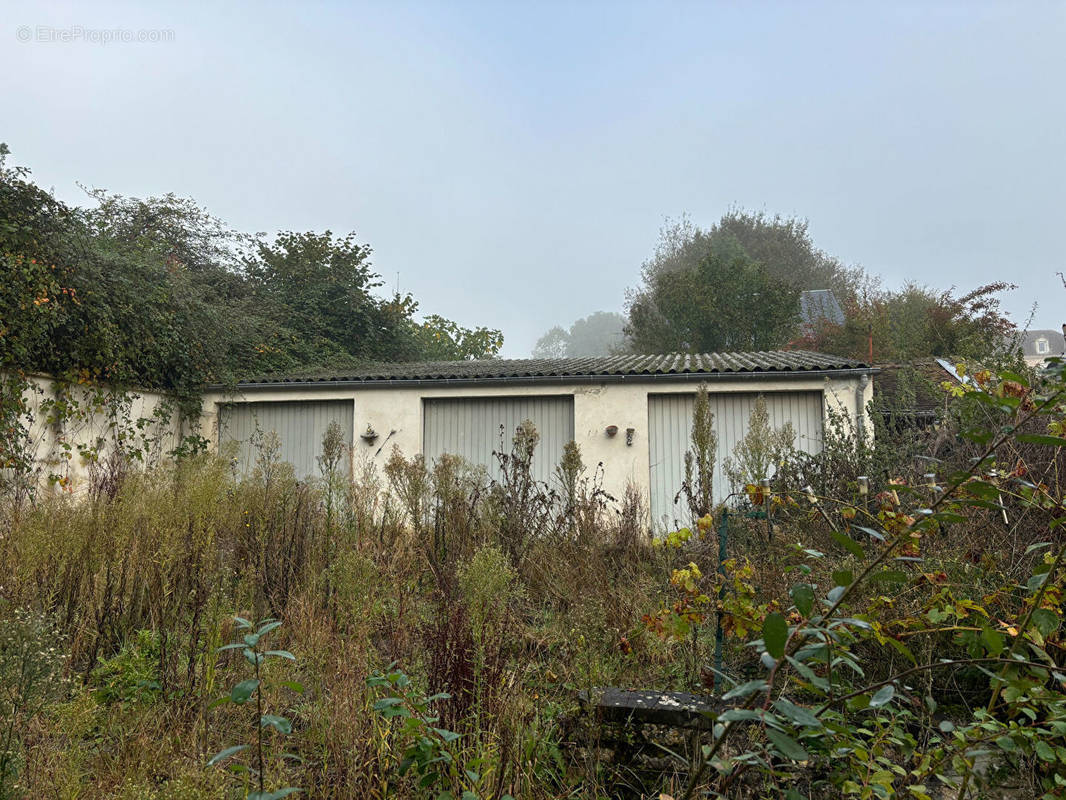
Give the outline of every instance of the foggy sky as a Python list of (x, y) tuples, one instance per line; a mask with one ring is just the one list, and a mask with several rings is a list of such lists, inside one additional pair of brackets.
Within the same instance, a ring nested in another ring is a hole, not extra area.
[[(1062, 236), (1066, 217), (1066, 46), (1066, 3), (520, 3), (382, 3), (182, 4), (0, 3), (0, 139), (12, 148), (10, 163), (30, 166), (37, 181), (68, 202), (86, 202), (75, 182), (140, 197), (171, 192), (193, 197), (241, 231), (353, 230), (375, 249), (374, 264), (389, 285), (414, 293), (425, 312), (504, 329), (506, 356), (526, 356), (540, 333), (598, 310), (623, 310), (625, 288), (635, 286), (664, 218), (686, 214), (707, 227), (733, 206), (807, 218), (817, 246), (898, 286), (906, 280), (965, 290), (1002, 278), (1019, 284), (1006, 303), (1016, 323), (1039, 303), (1032, 327), (1059, 328), (1066, 291), (1054, 272), (1066, 269)], [(105, 29), (169, 31), (170, 41), (138, 43), (85, 41)], [(80, 41), (38, 41), (38, 25), (68, 31)]]

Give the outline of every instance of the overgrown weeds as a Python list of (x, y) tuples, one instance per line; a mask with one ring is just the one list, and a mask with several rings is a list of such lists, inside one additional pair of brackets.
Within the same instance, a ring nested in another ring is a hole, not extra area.
[[(395, 452), (382, 476), (369, 464), (346, 465), (342, 449), (327, 450), (321, 481), (298, 481), (266, 437), (254, 473), (240, 480), (223, 457), (202, 454), (123, 476), (114, 489), (84, 499), (42, 498), (7, 517), (0, 545), (0, 633), (21, 630), (15, 608), (49, 621), (50, 663), (71, 680), (41, 692), (34, 712), (10, 711), (19, 796), (45, 796), (54, 786), (70, 797), (221, 797), (239, 790), (205, 762), (224, 747), (248, 739), (248, 710), (211, 702), (246, 678), (239, 655), (217, 650), (239, 634), (232, 617), (285, 620), (273, 645), (298, 659), (259, 663), (263, 684), (294, 680), (306, 691), (277, 693), (289, 757), (270, 765), (272, 786), (301, 786), (308, 797), (425, 797), (430, 787), (480, 797), (550, 798), (711, 791), (723, 796), (921, 796), (920, 774), (948, 784), (1025, 780), (1033, 792), (1060, 773), (1061, 642), (1062, 548), (1064, 422), (1061, 402), (1029, 415), (1047, 389), (988, 376), (926, 440), (938, 460), (911, 458), (911, 450), (871, 449), (842, 428), (829, 430), (821, 457), (774, 450), (770, 487), (731, 510), (727, 526), (712, 505), (713, 419), (700, 428), (688, 481), (693, 529), (650, 545), (644, 498), (632, 489), (615, 502), (572, 446), (549, 486), (535, 480), (530, 468), (536, 433), (524, 425), (502, 458), (499, 481), (455, 458), (430, 463)], [(607, 685), (704, 692), (725, 682), (747, 728), (724, 716), (709, 737), (672, 741), (657, 770), (639, 770), (598, 744), (570, 738), (575, 692)], [(995, 771), (970, 777), (981, 729), (991, 733)], [(767, 468), (753, 437), (743, 480)], [(280, 752), (282, 730), (267, 723), (262, 751)], [(713, 661), (718, 623), (723, 631), (722, 664)]]

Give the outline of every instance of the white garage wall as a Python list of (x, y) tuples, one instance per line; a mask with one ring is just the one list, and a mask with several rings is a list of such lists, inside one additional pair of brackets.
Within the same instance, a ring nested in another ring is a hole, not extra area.
[[(260, 402), (227, 404), (219, 407), (219, 441), (223, 446), (229, 442), (237, 442), (237, 456), (240, 473), (248, 475), (254, 467), (259, 453), (256, 440), (257, 434), (276, 433), (280, 441), (280, 459), (293, 465), (299, 478), (316, 478), (322, 475), (318, 462), (322, 452), (322, 439), (331, 421), (340, 423), (350, 454), (353, 426), (353, 403), (349, 400), (334, 401)], [(350, 469), (350, 457), (342, 459), (342, 466), (346, 471)]]
[[(299, 402), (342, 401), (354, 407), (354, 460), (357, 465), (365, 461), (382, 468), (395, 448), (408, 458), (424, 451), (424, 406), (428, 400), (470, 397), (520, 399), (568, 396), (573, 398), (574, 438), (590, 471), (602, 464), (603, 489), (620, 499), (630, 483), (649, 498), (651, 494), (648, 396), (653, 395), (693, 395), (696, 385), (692, 382), (652, 382), (635, 377), (631, 380), (616, 382), (577, 382), (570, 384), (495, 384), (491, 385), (433, 384), (404, 386), (356, 385), (339, 386), (329, 382), (242, 388), (240, 392), (205, 394), (201, 419), (201, 435), (217, 443), (219, 409), (231, 402)], [(758, 378), (716, 379), (706, 384), (714, 394), (752, 394), (754, 388), (763, 393), (814, 392), (824, 397), (824, 412), (834, 411), (855, 422), (860, 415), (869, 431), (872, 427), (862, 409), (872, 397), (872, 380), (861, 383), (858, 376), (796, 378), (786, 379), (766, 375)], [(381, 435), (371, 444), (357, 436), (369, 426)], [(604, 431), (609, 424), (619, 427), (619, 434), (609, 438)], [(632, 444), (626, 444), (625, 429), (634, 428)]]
[[(650, 468), (650, 502), (653, 524), (659, 529), (674, 528), (691, 523), (684, 497), (675, 504), (674, 499), (681, 488), (684, 477), (684, 453), (691, 448), (691, 429), (695, 394), (648, 395), (648, 417)], [(759, 395), (755, 393), (711, 393), (709, 397), (713, 418), (713, 428), (718, 437), (713, 485), (715, 502), (722, 502), (731, 491), (723, 470), (723, 463), (748, 431), (751, 412)], [(822, 450), (823, 416), (823, 393), (808, 391), (763, 393), (772, 427), (779, 430), (789, 421), (796, 434), (796, 447), (805, 452), (816, 453)]]
[(446, 453), (461, 456), (473, 464), (487, 467), (490, 476), (495, 479), (501, 478), (498, 459), (493, 455), (493, 451), (510, 452), (516, 428), (525, 420), (532, 421), (540, 437), (533, 461), (533, 474), (537, 479), (551, 484), (555, 465), (560, 462), (565, 444), (574, 438), (574, 405), (572, 396), (542, 397), (428, 399), (424, 401), (424, 454), (428, 464)]

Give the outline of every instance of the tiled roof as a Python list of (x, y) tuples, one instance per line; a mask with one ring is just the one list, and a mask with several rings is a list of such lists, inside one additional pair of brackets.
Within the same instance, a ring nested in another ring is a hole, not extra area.
[(904, 363), (878, 364), (880, 372), (874, 384), (875, 394), (883, 401), (886, 411), (908, 414), (933, 414), (944, 409), (946, 393), (942, 386), (944, 382), (957, 384), (961, 382), (951, 366), (939, 359), (928, 359)]
[(630, 355), (561, 359), (502, 359), (374, 364), (336, 374), (322, 374), (255, 377), (241, 381), (239, 385), (285, 383), (444, 381), (468, 381), (510, 379), (549, 379), (601, 377), (719, 375), (735, 373), (766, 373), (770, 374), (865, 369), (868, 365), (849, 359), (805, 350), (740, 353)]
[[(1066, 342), (1063, 331), (1047, 330), (1037, 330), (1025, 331), (1021, 339), (1022, 352), (1026, 356), (1060, 356), (1066, 353)], [(1048, 344), (1048, 351), (1042, 353), (1037, 350), (1036, 344), (1039, 339), (1047, 340)]]
[(808, 290), (800, 293), (800, 316), (802, 324), (815, 326), (823, 321), (837, 325), (842, 325), (847, 321), (841, 306), (832, 290)]

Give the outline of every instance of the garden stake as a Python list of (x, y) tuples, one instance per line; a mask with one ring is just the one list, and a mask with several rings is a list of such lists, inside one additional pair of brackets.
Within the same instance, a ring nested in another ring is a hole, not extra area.
[(724, 634), (722, 622), (722, 605), (724, 601), (726, 592), (724, 563), (727, 557), (728, 519), (728, 510), (723, 508), (718, 537), (718, 574), (723, 578), (718, 593), (718, 605), (716, 619), (714, 668), (715, 669), (713, 688), (717, 692), (723, 666), (723, 642)]

